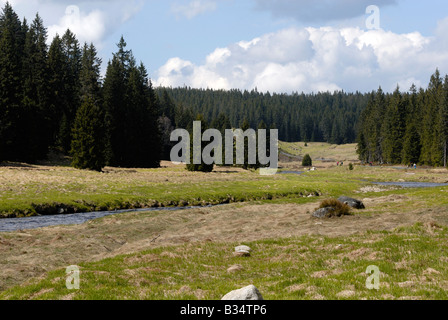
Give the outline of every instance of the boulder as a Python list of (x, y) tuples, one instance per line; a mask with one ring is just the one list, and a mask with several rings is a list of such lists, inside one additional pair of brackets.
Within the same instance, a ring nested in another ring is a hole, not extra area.
[(319, 209), (312, 214), (313, 217), (319, 218), (323, 218), (328, 217), (331, 213), (335, 211), (335, 209), (331, 207), (326, 207), (328, 208), (323, 208)]
[(235, 252), (249, 252), (249, 253), (253, 250), (249, 247), (244, 245), (240, 246), (239, 246), (235, 248)]
[(355, 209), (365, 209), (365, 207), (362, 201), (355, 199), (343, 196), (338, 199), (338, 200)]
[(250, 252), (253, 250), (250, 247), (246, 246), (242, 245), (244, 246), (239, 246), (235, 248), (234, 256), (237, 257), (250, 257)]
[(251, 285), (244, 288), (237, 290), (231, 292), (225, 295), (221, 300), (237, 300), (241, 301), (248, 300), (264, 300), (261, 294), (255, 286)]

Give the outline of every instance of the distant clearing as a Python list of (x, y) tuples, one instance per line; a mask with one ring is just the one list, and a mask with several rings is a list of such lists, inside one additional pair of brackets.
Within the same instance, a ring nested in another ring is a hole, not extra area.
[(334, 162), (342, 161), (353, 162), (358, 162), (358, 156), (356, 152), (356, 144), (337, 145), (333, 145), (326, 143), (307, 143), (307, 147), (305, 147), (305, 142), (296, 142), (292, 143), (284, 142), (280, 142), (279, 145), (280, 150), (293, 156), (297, 156), (302, 157), (309, 154), (313, 160), (334, 160)]

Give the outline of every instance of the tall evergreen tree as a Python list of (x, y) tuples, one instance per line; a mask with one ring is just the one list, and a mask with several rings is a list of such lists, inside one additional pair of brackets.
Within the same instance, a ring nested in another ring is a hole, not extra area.
[(111, 61), (109, 61), (103, 86), (105, 113), (106, 111), (106, 116), (105, 120), (107, 137), (106, 156), (108, 164), (112, 166), (121, 166), (124, 162), (123, 153), (126, 148), (126, 142), (125, 137), (127, 133), (124, 125), (125, 113), (126, 85), (125, 66), (120, 60), (116, 53)]
[(397, 88), (389, 100), (382, 130), (382, 136), (384, 136), (382, 148), (384, 156), (386, 162), (391, 163), (401, 163), (403, 141), (406, 130), (406, 106), (399, 88)]
[(137, 66), (131, 51), (126, 50), (126, 43), (122, 37), (118, 45), (118, 51), (114, 54), (113, 59), (109, 62), (104, 83), (104, 104), (106, 113), (107, 139), (107, 160), (110, 165), (126, 167), (156, 167), (160, 166), (161, 150), (160, 133), (158, 128), (157, 115), (158, 111), (156, 97), (143, 64)]
[(25, 111), (23, 115), (23, 125), (27, 127), (26, 133), (28, 144), (23, 158), (27, 161), (32, 161), (46, 158), (50, 146), (52, 142), (52, 138), (51, 121), (54, 119), (53, 114), (55, 110), (51, 108), (50, 101), (51, 98), (49, 84), (48, 59), (48, 49), (46, 44), (47, 36), (47, 31), (40, 16), (37, 14), (27, 33), (22, 61), (23, 65), (23, 93), (22, 104)]
[(82, 103), (90, 99), (91, 99), (97, 103), (100, 103), (101, 98), (100, 93), (101, 89), (100, 70), (102, 59), (98, 57), (96, 49), (92, 42), (89, 46), (86, 42), (83, 47), (82, 62), (82, 66), (80, 72), (80, 96)]
[(437, 125), (437, 120), (439, 113), (439, 106), (441, 97), (442, 81), (438, 68), (432, 76), (426, 93), (426, 98), (424, 112), (422, 122), (423, 127), (422, 134), (422, 149), (421, 162), (428, 165), (433, 165), (437, 166), (442, 164), (442, 154), (440, 146), (440, 136), (439, 129)]
[(27, 129), (22, 127), (22, 122), (23, 108), (21, 103), (23, 95), (22, 90), (22, 62), (26, 33), (26, 23), (22, 26), (17, 14), (14, 11), (10, 4), (7, 2), (2, 10), (0, 17), (0, 160), (15, 160), (19, 161), (23, 160), (24, 148), (27, 144), (23, 131)]
[(65, 85), (66, 65), (66, 58), (63, 49), (62, 38), (57, 34), (52, 41), (48, 53), (48, 73), (49, 99), (50, 108), (52, 117), (50, 122), (51, 124), (50, 132), (52, 145), (54, 146), (57, 144), (58, 136), (60, 129), (60, 123), (63, 117), (64, 106), (66, 102), (66, 89)]
[(58, 143), (61, 148), (66, 151), (69, 151), (71, 146), (71, 134), (74, 120), (81, 103), (80, 82), (80, 75), (82, 63), (82, 51), (79, 42), (74, 34), (68, 29), (62, 38), (62, 47), (64, 54), (65, 61), (64, 70), (64, 102), (61, 107), (62, 111), (62, 116), (60, 121), (60, 125), (58, 137)]
[[(203, 162), (202, 155), (202, 153), (206, 145), (206, 143), (202, 142), (202, 135), (209, 127), (203, 116), (204, 115), (198, 114), (195, 120), (196, 121), (200, 121), (201, 123), (201, 145), (200, 149), (201, 155), (201, 163), (199, 164), (195, 164), (194, 161), (194, 143), (193, 138), (190, 139), (190, 163), (186, 165), (186, 169), (189, 171), (196, 172), (212, 172), (214, 168), (214, 164), (209, 165)], [(193, 136), (193, 129), (190, 133), (190, 137), (194, 137)]]
[(440, 137), (440, 144), (442, 149), (443, 157), (443, 166), (447, 168), (448, 162), (448, 105), (448, 74), (444, 80), (442, 98), (441, 96), (439, 111), (439, 122), (438, 122)]
[(414, 164), (418, 163), (421, 155), (421, 145), (420, 136), (417, 129), (415, 124), (411, 123), (408, 127), (404, 140), (402, 154), (402, 163), (407, 164)]
[(106, 164), (104, 152), (104, 138), (103, 115), (102, 109), (97, 104), (92, 97), (88, 97), (84, 101), (81, 107), (78, 109), (73, 128), (73, 136), (71, 154), (73, 158), (72, 163), (73, 166), (78, 169), (87, 169), (97, 171), (101, 171)]

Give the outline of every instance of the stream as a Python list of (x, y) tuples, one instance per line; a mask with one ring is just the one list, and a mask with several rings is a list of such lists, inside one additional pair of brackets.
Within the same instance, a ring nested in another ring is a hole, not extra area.
[[(126, 210), (105, 211), (99, 212), (93, 212), (72, 214), (50, 215), (21, 218), (16, 218), (0, 219), (0, 232), (9, 232), (21, 230), (26, 230), (59, 225), (67, 225), (82, 224), (88, 221), (116, 214), (131, 212), (142, 212), (165, 211), (178, 211), (199, 208), (205, 208), (203, 207), (166, 207), (164, 208), (149, 208)], [(448, 183), (409, 182), (370, 182), (375, 185), (392, 186), (397, 186), (405, 188), (426, 188), (443, 187), (448, 186)], [(277, 174), (294, 174), (299, 175), (303, 173), (298, 171), (284, 171)]]
[(443, 187), (448, 186), (448, 183), (439, 183), (419, 182), (371, 182), (372, 184), (386, 186), (396, 186), (404, 188), (428, 188)]
[(71, 214), (51, 215), (45, 215), (32, 217), (0, 219), (0, 232), (9, 232), (13, 231), (35, 229), (45, 227), (60, 225), (71, 225), (82, 224), (88, 221), (112, 215), (130, 212), (142, 212), (165, 211), (177, 211), (200, 208), (206, 208), (204, 207), (166, 207), (164, 208), (149, 208), (125, 210), (120, 210)]

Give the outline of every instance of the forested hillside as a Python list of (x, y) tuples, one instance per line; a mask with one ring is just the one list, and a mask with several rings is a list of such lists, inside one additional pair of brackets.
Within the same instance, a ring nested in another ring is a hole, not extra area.
[[(337, 144), (351, 143), (356, 141), (356, 127), (360, 114), (367, 104), (369, 96), (359, 93), (348, 93), (342, 92), (310, 94), (279, 94), (261, 93), (255, 90), (249, 91), (234, 90), (228, 91), (221, 90), (182, 88), (158, 88), (157, 91), (161, 101), (166, 101), (166, 96), (170, 97), (177, 110), (166, 112), (168, 118), (173, 119), (178, 128), (183, 117), (179, 116), (175, 119), (177, 114), (182, 114), (188, 107), (193, 114), (200, 113), (210, 122), (219, 117), (225, 115), (233, 128), (240, 127), (242, 122), (246, 119), (252, 128), (257, 128), (262, 121), (269, 127), (278, 128), (280, 140), (291, 142), (297, 141), (326, 142)], [(165, 103), (166, 107), (171, 103)]]
[(431, 77), (427, 90), (417, 89), (414, 85), (409, 92), (402, 93), (398, 87), (393, 94), (385, 94), (381, 88), (371, 93), (367, 107), (362, 114), (360, 119), (358, 143), (358, 152), (362, 161), (369, 162), (374, 162), (394, 164), (400, 163), (409, 165), (416, 163), (434, 166), (447, 166), (448, 126), (448, 75), (443, 80), (438, 69)]

